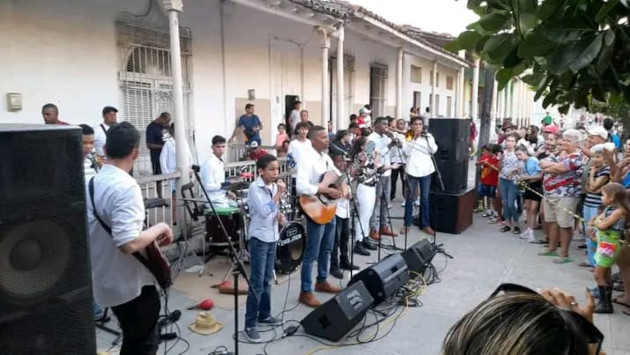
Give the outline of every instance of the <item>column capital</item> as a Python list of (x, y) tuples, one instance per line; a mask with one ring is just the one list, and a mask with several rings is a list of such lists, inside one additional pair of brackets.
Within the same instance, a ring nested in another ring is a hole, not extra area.
[(182, 12), (183, 10), (183, 0), (161, 0), (165, 11), (173, 11)]
[(326, 48), (326, 49), (330, 48), (330, 35), (329, 37), (330, 30), (321, 26), (315, 26), (316, 30), (321, 34), (322, 34), (322, 41), (320, 47), (321, 49)]

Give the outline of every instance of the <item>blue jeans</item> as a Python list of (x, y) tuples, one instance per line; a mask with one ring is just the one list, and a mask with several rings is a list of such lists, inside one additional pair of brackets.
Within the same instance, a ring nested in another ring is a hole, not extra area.
[(250, 283), (251, 287), (249, 288), (246, 306), (245, 323), (245, 328), (251, 328), (256, 326), (256, 321), (265, 319), (271, 317), (271, 302), (270, 298), (271, 288), (271, 283), (276, 257), (276, 243), (266, 243), (252, 236), (248, 243), (250, 255), (250, 264), (251, 268), (250, 275)]
[(303, 257), (301, 273), (301, 292), (312, 292), (312, 268), (313, 264), (316, 259), (318, 264), (317, 273), (317, 282), (326, 281), (328, 274), (328, 265), (336, 234), (336, 220), (334, 219), (326, 225), (321, 225), (314, 222), (307, 218), (307, 242), (305, 252)]
[(421, 215), (419, 228), (430, 227), (429, 210), (429, 196), (431, 180), (431, 174), (423, 177), (415, 177), (407, 174), (407, 182), (409, 190), (406, 195), (404, 225), (407, 227), (411, 225), (412, 213), (417, 189), (420, 188), (420, 213)]
[(509, 222), (518, 223), (519, 216), (517, 212), (516, 200), (519, 194), (520, 193), (516, 184), (511, 180), (503, 178), (500, 178), (499, 187), (503, 205), (503, 216), (505, 221)]
[[(587, 258), (586, 262), (593, 267), (596, 266), (595, 259), (594, 260), (595, 252), (597, 247), (597, 243), (591, 240), (587, 234), (585, 229), (585, 231), (587, 250)], [(586, 204), (583, 208), (583, 217), (587, 224), (592, 218), (597, 216), (597, 212), (598, 208), (594, 207), (586, 206)], [(586, 224), (584, 229), (589, 228)]]

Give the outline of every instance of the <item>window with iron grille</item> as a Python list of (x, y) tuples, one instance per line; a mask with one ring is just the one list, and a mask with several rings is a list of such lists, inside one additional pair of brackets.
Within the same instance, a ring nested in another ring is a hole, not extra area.
[(372, 117), (382, 116), (385, 114), (386, 94), (386, 86), (388, 75), (388, 70), (387, 66), (376, 64), (372, 64), (370, 71), (370, 104), (372, 108)]
[[(146, 147), (146, 127), (162, 112), (173, 113), (173, 86), (171, 70), (170, 47), (170, 41), (168, 32), (163, 32), (122, 23), (116, 25), (121, 67), (119, 74), (119, 84), (122, 104), (120, 108), (119, 119), (133, 124), (141, 132), (140, 155), (134, 166), (134, 176), (152, 175), (149, 151)], [(184, 113), (188, 112), (188, 104), (190, 93), (190, 82), (189, 77), (191, 61), (191, 37), (181, 37), (182, 69), (184, 87)]]
[(446, 81), (446, 88), (449, 90), (453, 90), (454, 82), (454, 78), (451, 76), (447, 76)]
[(418, 66), (412, 65), (411, 66), (411, 82), (421, 84), (422, 82), (422, 68)]

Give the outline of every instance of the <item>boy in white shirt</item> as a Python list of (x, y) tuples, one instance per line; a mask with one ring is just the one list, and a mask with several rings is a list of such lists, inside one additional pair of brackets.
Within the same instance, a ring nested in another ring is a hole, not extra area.
[[(237, 207), (237, 203), (233, 200), (234, 196), (232, 193), (229, 193), (223, 188), (226, 183), (225, 180), (225, 173), (224, 164), (222, 157), (226, 149), (226, 139), (219, 135), (215, 135), (212, 140), (212, 149), (213, 153), (207, 161), (200, 168), (201, 182), (207, 192), (211, 202), (217, 207)], [(202, 194), (202, 198), (206, 197)]]

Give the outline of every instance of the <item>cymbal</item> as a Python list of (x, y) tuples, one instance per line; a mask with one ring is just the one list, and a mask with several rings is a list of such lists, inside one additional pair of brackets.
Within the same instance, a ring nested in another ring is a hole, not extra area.
[(247, 181), (229, 181), (231, 182), (224, 183), (221, 188), (221, 189), (234, 192), (235, 191), (248, 189), (250, 185), (251, 182)]

